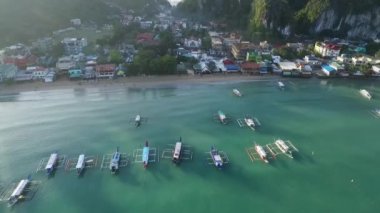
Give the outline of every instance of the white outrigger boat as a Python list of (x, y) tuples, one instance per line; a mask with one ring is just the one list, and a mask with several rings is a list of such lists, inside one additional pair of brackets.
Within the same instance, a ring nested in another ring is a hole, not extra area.
[(176, 142), (173, 153), (172, 162), (176, 164), (179, 164), (181, 160), (182, 146), (182, 142), (181, 137), (178, 142)]
[(213, 162), (216, 167), (220, 169), (223, 167), (223, 160), (217, 149), (213, 146), (212, 146), (210, 151), (210, 155)]
[(112, 158), (110, 162), (109, 169), (110, 169), (112, 174), (116, 174), (116, 173), (119, 169), (119, 164), (121, 155), (119, 151), (119, 147), (117, 147), (116, 151), (112, 156)]
[(295, 149), (295, 147), (291, 148), (281, 139), (277, 139), (275, 142), (275, 144), (282, 153), (285, 154), (291, 158), (293, 158), (293, 149)]
[(255, 149), (257, 153), (261, 159), (262, 160), (266, 163), (269, 163), (267, 156), (267, 154), (263, 147), (259, 145), (255, 144)]
[(141, 116), (140, 115), (136, 115), (135, 120), (135, 126), (138, 127), (141, 125)]
[(24, 190), (25, 192), (27, 188), (30, 183), (30, 177), (27, 178), (29, 179), (24, 179), (19, 182), (17, 186), (13, 191), (11, 195), (8, 200), (8, 204), (10, 207), (14, 205), (19, 201), (23, 199), (24, 199), (24, 194), (23, 196)]
[(245, 116), (244, 118), (244, 122), (245, 122), (247, 126), (253, 130), (255, 130), (255, 127), (259, 126), (259, 123), (253, 119), (253, 118), (249, 116)]
[(45, 167), (45, 169), (47, 173), (48, 176), (52, 175), (53, 171), (54, 172), (56, 165), (57, 167), (58, 159), (58, 154), (56, 152), (51, 154), (49, 159)]
[(80, 176), (83, 172), (85, 168), (86, 164), (85, 160), (85, 156), (84, 154), (80, 154), (78, 158), (78, 160), (75, 168), (76, 168), (78, 176)]
[(279, 81), (278, 82), (278, 87), (281, 89), (285, 89), (285, 84), (283, 82)]
[(235, 89), (237, 88), (233, 89), (233, 92), (236, 96), (241, 97), (242, 96), (241, 92), (237, 89)]
[(375, 118), (380, 118), (380, 108), (379, 108), (372, 110), (371, 113)]
[(142, 161), (145, 169), (146, 168), (147, 168), (149, 161), (149, 145), (147, 140), (145, 143), (145, 145), (142, 152)]
[(227, 118), (225, 114), (220, 110), (219, 109), (218, 113), (217, 117), (218, 115), (218, 120), (223, 124), (227, 124)]
[(366, 90), (364, 89), (362, 89), (359, 91), (362, 96), (370, 100), (372, 99), (372, 97), (370, 93)]

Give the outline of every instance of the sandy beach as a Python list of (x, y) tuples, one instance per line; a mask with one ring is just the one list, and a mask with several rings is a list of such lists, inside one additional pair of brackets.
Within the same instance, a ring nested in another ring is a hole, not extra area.
[(0, 94), (6, 94), (30, 91), (37, 91), (56, 90), (77, 88), (81, 88), (114, 87), (139, 87), (143, 88), (148, 87), (177, 86), (188, 84), (205, 84), (221, 82), (234, 82), (257, 81), (273, 80), (281, 77), (269, 75), (265, 76), (259, 76), (236, 74), (230, 74), (226, 75), (222, 74), (214, 74), (210, 75), (180, 75), (158, 76), (135, 76), (115, 79), (85, 80), (77, 80), (59, 79), (56, 81), (51, 83), (47, 83), (39, 81), (25, 82), (19, 83), (18, 81), (11, 84), (0, 84)]

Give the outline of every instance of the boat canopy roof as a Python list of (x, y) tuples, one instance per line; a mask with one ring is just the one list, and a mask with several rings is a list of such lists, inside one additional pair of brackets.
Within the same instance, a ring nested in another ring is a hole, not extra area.
[(58, 159), (58, 154), (56, 153), (52, 153), (54, 154), (51, 154), (45, 169), (52, 169), (56, 163)]
[(25, 179), (23, 179), (23, 181), (22, 179), (14, 190), (11, 195), (11, 197), (16, 197), (21, 195), (25, 189), (27, 185), (29, 182), (29, 180)]
[(220, 155), (218, 154), (219, 155), (214, 155), (214, 160), (217, 162), (222, 162), (222, 159)]
[(149, 147), (147, 146), (146, 145), (143, 149), (143, 153), (142, 158), (143, 162), (147, 162), (149, 158)]
[(84, 168), (85, 162), (85, 156), (86, 155), (82, 154), (81, 155), (80, 154), (77, 162), (76, 169), (80, 169)]
[(182, 144), (181, 142), (176, 142), (175, 148), (174, 151), (174, 157), (178, 157), (180, 155)]

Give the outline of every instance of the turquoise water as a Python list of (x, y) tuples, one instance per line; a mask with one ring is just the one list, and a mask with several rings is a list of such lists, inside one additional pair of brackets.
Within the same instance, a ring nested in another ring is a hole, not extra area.
[[(11, 210), (6, 204), (0, 204), (0, 212), (53, 212), (57, 213), (96, 212), (259, 212), (377, 212), (380, 208), (379, 162), (380, 152), (379, 138), (380, 134), (379, 119), (373, 118), (369, 111), (380, 106), (380, 88), (378, 81), (320, 80), (302, 80), (288, 79), (286, 91), (277, 90), (275, 81), (197, 84), (188, 84), (155, 88), (123, 88), (111, 87), (30, 92), (0, 95), (0, 180), (3, 184), (17, 181), (32, 173), (35, 180), (41, 181), (39, 189), (32, 200), (20, 203)], [(144, 170), (141, 163), (131, 163), (115, 177), (107, 170), (102, 171), (98, 168), (88, 169), (82, 178), (78, 178), (75, 173), (59, 169), (50, 180), (42, 173), (34, 173), (40, 160), (55, 151), (75, 159), (81, 152), (101, 158), (103, 154), (112, 153), (118, 145), (122, 151), (132, 155), (134, 149), (140, 148), (145, 140), (149, 140), (150, 146), (159, 148), (160, 152), (169, 144), (173, 144), (180, 137), (194, 150), (194, 159), (176, 167), (168, 160), (161, 159)], [(262, 145), (273, 142), (274, 138), (290, 140), (301, 152), (295, 161), (282, 155), (268, 165), (258, 161), (252, 163), (245, 151), (254, 141)], [(226, 152), (231, 162), (223, 171), (216, 169), (206, 163), (206, 153), (212, 145)], [(234, 120), (249, 113), (260, 120), (262, 127), (254, 132), (246, 128), (240, 128)], [(214, 121), (212, 116), (220, 109), (233, 119), (232, 123), (224, 126)], [(139, 128), (135, 128), (130, 121), (137, 113), (149, 119)], [(375, 99), (369, 102), (357, 93), (362, 88), (369, 90)], [(244, 96), (239, 98), (232, 95), (232, 88), (239, 88)]]

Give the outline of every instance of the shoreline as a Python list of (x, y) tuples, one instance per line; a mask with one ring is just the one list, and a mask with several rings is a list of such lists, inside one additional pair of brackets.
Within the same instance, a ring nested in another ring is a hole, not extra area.
[(244, 82), (277, 80), (282, 76), (272, 75), (259, 76), (239, 74), (230, 74), (226, 75), (222, 74), (211, 74), (209, 75), (178, 75), (156, 76), (136, 76), (114, 79), (86, 80), (79, 80), (59, 79), (51, 83), (47, 83), (40, 81), (23, 82), (17, 83), (17, 82), (10, 84), (0, 84), (0, 94), (7, 94), (34, 91), (44, 91), (68, 89), (85, 88), (123, 87), (141, 88), (145, 88), (169, 86), (191, 85), (200, 84), (220, 83), (229, 82), (233, 83), (236, 82)]

